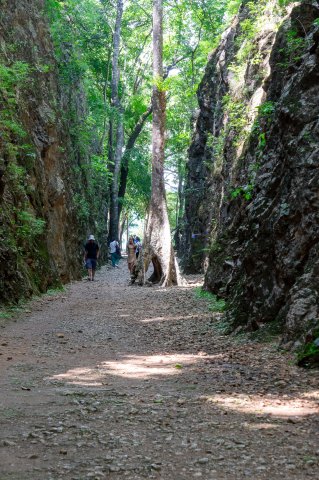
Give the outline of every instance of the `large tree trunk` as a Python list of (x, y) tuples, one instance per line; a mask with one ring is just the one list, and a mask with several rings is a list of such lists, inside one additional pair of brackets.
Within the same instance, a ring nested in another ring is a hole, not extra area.
[(119, 61), (120, 43), (121, 27), (123, 11), (123, 0), (117, 0), (117, 14), (113, 40), (112, 78), (111, 81), (111, 99), (112, 113), (109, 128), (109, 157), (110, 169), (113, 175), (112, 178), (111, 188), (110, 209), (109, 241), (118, 240), (119, 217), (118, 214), (118, 193), (119, 175), (124, 139), (123, 115), (119, 97), (119, 80), (120, 76)]
[(153, 282), (166, 286), (179, 283), (179, 272), (172, 245), (170, 228), (169, 224), (166, 201), (164, 179), (164, 157), (165, 135), (165, 113), (166, 103), (165, 92), (163, 88), (163, 62), (162, 58), (163, 46), (163, 33), (162, 29), (163, 19), (163, 13), (162, 0), (154, 0), (153, 13), (153, 71), (154, 81), (152, 102), (153, 106), (152, 158), (152, 192), (149, 213), (145, 233), (143, 248), (143, 261), (139, 261), (137, 269), (140, 283), (145, 282), (145, 273), (150, 263), (153, 263), (154, 271), (149, 280)]

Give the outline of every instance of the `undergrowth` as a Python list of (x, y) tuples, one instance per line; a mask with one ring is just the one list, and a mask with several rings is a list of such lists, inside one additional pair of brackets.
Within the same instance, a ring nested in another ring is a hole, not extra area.
[(208, 291), (203, 290), (201, 287), (199, 287), (195, 289), (195, 294), (196, 298), (205, 299), (207, 300), (209, 311), (218, 313), (222, 313), (226, 308), (226, 303), (224, 299), (219, 298), (215, 295)]
[(50, 288), (44, 293), (40, 295), (35, 295), (28, 299), (20, 299), (18, 303), (13, 305), (9, 305), (0, 309), (0, 320), (6, 320), (11, 319), (18, 314), (23, 313), (29, 313), (30, 311), (28, 307), (31, 302), (40, 298), (52, 297), (58, 294), (66, 291), (64, 284), (55, 288)]
[(248, 337), (252, 340), (259, 343), (271, 343), (275, 341), (282, 333), (282, 323), (276, 320), (272, 321), (263, 325), (257, 330), (253, 332), (248, 332)]
[(311, 341), (310, 341), (300, 348), (297, 354), (297, 359), (298, 365), (306, 368), (319, 367), (319, 327), (313, 333)]

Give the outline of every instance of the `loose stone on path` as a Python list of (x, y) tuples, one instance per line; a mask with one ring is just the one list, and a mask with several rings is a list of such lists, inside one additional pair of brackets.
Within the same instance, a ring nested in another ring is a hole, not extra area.
[(0, 422), (0, 480), (63, 480), (112, 478), (180, 480), (199, 478), (206, 480), (240, 479), (271, 480), (286, 478), (297, 480), (316, 478), (318, 469), (318, 408), (319, 404), (318, 371), (303, 371), (293, 365), (289, 357), (278, 352), (276, 344), (253, 343), (247, 338), (226, 337), (220, 334), (217, 327), (218, 318), (213, 318), (205, 301), (194, 296), (194, 285), (171, 289), (129, 287), (126, 265), (122, 264), (116, 272), (105, 267), (98, 274), (96, 283), (77, 282), (67, 287), (66, 293), (55, 295), (49, 302), (38, 300), (30, 304), (27, 315), (20, 314), (16, 322), (8, 321), (1, 333), (0, 378), (1, 399)]

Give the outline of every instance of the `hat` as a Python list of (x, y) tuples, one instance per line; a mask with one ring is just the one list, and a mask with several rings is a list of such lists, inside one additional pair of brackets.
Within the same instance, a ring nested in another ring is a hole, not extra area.
[(89, 235), (88, 241), (89, 240), (95, 240), (95, 239), (94, 235)]

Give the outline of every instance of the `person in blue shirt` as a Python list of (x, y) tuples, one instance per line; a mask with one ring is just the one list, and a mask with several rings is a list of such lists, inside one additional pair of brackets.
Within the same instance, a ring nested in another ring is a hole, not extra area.
[(135, 250), (136, 256), (136, 258), (138, 258), (140, 251), (142, 247), (142, 244), (140, 238), (137, 236), (136, 235), (134, 242), (136, 246), (136, 252)]

